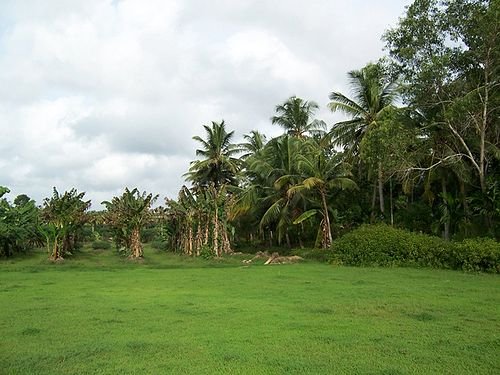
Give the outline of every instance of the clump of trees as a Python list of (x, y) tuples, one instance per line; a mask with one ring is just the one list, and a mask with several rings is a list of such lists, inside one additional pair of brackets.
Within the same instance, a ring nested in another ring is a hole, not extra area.
[[(243, 136), (243, 142), (238, 144), (224, 121), (204, 125), (205, 135), (192, 137), (200, 145), (185, 177), (190, 186), (181, 187), (177, 200), (167, 199), (164, 207), (151, 208), (158, 196), (126, 189), (123, 195), (104, 203), (106, 211), (102, 214), (87, 215), (89, 205), (75, 189), (61, 195), (54, 189), (53, 197), (45, 200), (40, 213), (43, 233), (52, 258), (58, 259), (76, 247), (79, 229), (89, 219), (91, 224), (102, 218), (113, 230), (115, 242), (134, 258), (142, 258), (141, 231), (146, 225), (156, 225), (163, 240), (173, 249), (194, 256), (220, 256), (243, 244), (255, 246), (313, 246), (328, 249), (336, 237), (364, 223), (383, 223), (412, 231), (438, 235), (447, 240), (486, 236), (500, 239), (500, 81), (499, 2), (482, 0), (414, 0), (396, 26), (383, 34), (389, 56), (348, 73), (352, 93), (330, 92), (328, 109), (344, 114), (347, 118), (330, 126), (315, 116), (319, 107), (317, 103), (293, 95), (277, 106), (269, 122), (283, 128), (283, 135), (269, 139), (256, 129)], [(12, 205), (3, 198), (0, 202), (0, 229), (2, 254), (10, 254), (28, 246), (28, 238), (36, 226), (37, 210), (28, 198)]]
[(7, 188), (0, 185), (0, 256), (8, 257), (18, 253), (24, 252), (39, 244), (38, 223), (38, 210), (34, 201), (24, 194), (20, 195), (15, 198), (13, 204), (3, 197), (11, 191)]

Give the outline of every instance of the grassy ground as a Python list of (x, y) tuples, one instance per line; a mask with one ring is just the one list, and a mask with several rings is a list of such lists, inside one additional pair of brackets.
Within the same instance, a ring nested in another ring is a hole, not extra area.
[(255, 265), (244, 267), (237, 258), (209, 262), (199, 259), (189, 259), (148, 250), (144, 263), (134, 263), (121, 259), (112, 251), (98, 252), (87, 250), (62, 264), (50, 264), (45, 259), (45, 254), (0, 261), (0, 374), (129, 374), (135, 373), (210, 374), (215, 373), (248, 374), (300, 373), (315, 374), (349, 373), (364, 374), (500, 374), (500, 279), (497, 275), (469, 274), (453, 271), (420, 269), (346, 268), (314, 263), (269, 266)]

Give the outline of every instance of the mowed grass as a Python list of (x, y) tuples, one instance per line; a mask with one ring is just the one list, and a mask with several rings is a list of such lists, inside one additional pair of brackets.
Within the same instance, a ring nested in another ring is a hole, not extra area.
[(88, 249), (61, 264), (48, 263), (43, 253), (0, 262), (0, 374), (215, 374), (322, 374), (345, 373), (370, 374), (500, 374), (500, 279), (497, 275), (473, 274), (451, 271), (420, 269), (348, 268), (315, 263), (266, 266), (259, 264), (247, 267), (241, 264), (242, 256), (216, 261), (186, 258), (147, 249), (145, 262), (137, 263), (121, 259), (112, 251), (97, 252)]

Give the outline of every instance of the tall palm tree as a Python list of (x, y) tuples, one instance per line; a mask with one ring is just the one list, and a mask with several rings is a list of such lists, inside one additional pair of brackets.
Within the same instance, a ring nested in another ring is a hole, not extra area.
[(212, 122), (212, 126), (203, 125), (206, 135), (206, 139), (194, 135), (193, 139), (200, 143), (202, 147), (196, 150), (196, 155), (203, 158), (192, 162), (189, 171), (186, 175), (188, 180), (199, 186), (207, 186), (212, 185), (217, 189), (221, 186), (227, 184), (231, 185), (236, 184), (236, 175), (241, 165), (242, 161), (234, 156), (241, 151), (235, 144), (231, 143), (235, 131), (227, 132), (224, 121), (219, 122)]
[[(329, 96), (331, 102), (327, 105), (332, 112), (342, 112), (351, 118), (349, 120), (338, 122), (334, 124), (329, 134), (332, 138), (335, 144), (344, 148), (353, 156), (358, 156), (359, 152), (360, 144), (369, 129), (377, 125), (377, 121), (381, 118), (387, 109), (393, 108), (396, 97), (396, 85), (394, 81), (390, 80), (383, 70), (380, 64), (369, 64), (360, 70), (355, 70), (348, 73), (353, 91), (354, 97), (350, 98), (339, 92), (332, 92)], [(379, 201), (381, 214), (384, 215), (383, 176), (383, 172), (381, 163), (378, 164), (378, 179)]]
[(276, 115), (271, 118), (272, 124), (277, 124), (284, 128), (287, 134), (294, 137), (303, 138), (307, 135), (312, 135), (317, 132), (321, 132), (325, 127), (324, 122), (319, 120), (312, 120), (313, 115), (319, 108), (318, 104), (313, 101), (306, 101), (293, 95), (282, 104), (278, 105), (275, 109)]
[[(244, 162), (234, 156), (241, 152), (238, 145), (231, 143), (234, 132), (226, 132), (224, 120), (219, 123), (213, 121), (211, 126), (204, 125), (206, 139), (196, 136), (192, 138), (203, 145), (195, 153), (203, 159), (191, 162), (190, 171), (184, 175), (194, 184), (193, 189), (198, 198), (203, 196), (206, 203), (210, 202), (212, 207), (208, 207), (208, 216), (205, 216), (205, 224), (212, 227), (212, 236), (213, 252), (215, 256), (231, 252), (228, 233), (227, 208), (230, 199), (226, 187), (229, 185), (233, 186), (237, 185), (237, 175)], [(195, 217), (203, 216), (202, 210), (207, 209), (206, 205), (195, 207)]]
[(332, 242), (331, 224), (327, 200), (328, 196), (333, 189), (337, 189), (344, 190), (357, 188), (356, 183), (350, 179), (350, 173), (344, 161), (336, 153), (332, 156), (328, 155), (328, 150), (321, 146), (315, 142), (311, 142), (313, 148), (309, 152), (298, 155), (298, 169), (301, 174), (301, 181), (288, 189), (287, 194), (290, 197), (300, 192), (309, 191), (313, 193), (313, 201), (316, 201), (319, 197), (319, 202), (314, 202), (321, 209), (314, 208), (305, 212), (293, 222), (298, 224), (314, 216), (319, 212), (322, 216), (320, 227), (323, 248), (329, 248)]

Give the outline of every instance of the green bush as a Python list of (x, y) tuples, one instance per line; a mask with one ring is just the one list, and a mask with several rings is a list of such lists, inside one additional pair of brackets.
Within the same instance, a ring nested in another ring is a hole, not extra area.
[(110, 243), (106, 241), (98, 240), (100, 241), (93, 241), (92, 243), (92, 247), (94, 250), (103, 249), (101, 250), (106, 250), (111, 248), (111, 243)]
[(494, 240), (489, 238), (479, 238), (475, 239), (467, 239), (460, 243), (456, 244), (455, 257), (457, 261), (457, 265), (465, 271), (483, 271), (496, 273), (500, 273), (500, 244)]
[(331, 261), (347, 265), (362, 266), (407, 266), (462, 269), (468, 271), (500, 272), (500, 246), (496, 241), (489, 239), (480, 239), (466, 240), (460, 243), (445, 241), (438, 237), (410, 232), (381, 224), (382, 225), (364, 225), (334, 241), (332, 245), (332, 256)]

